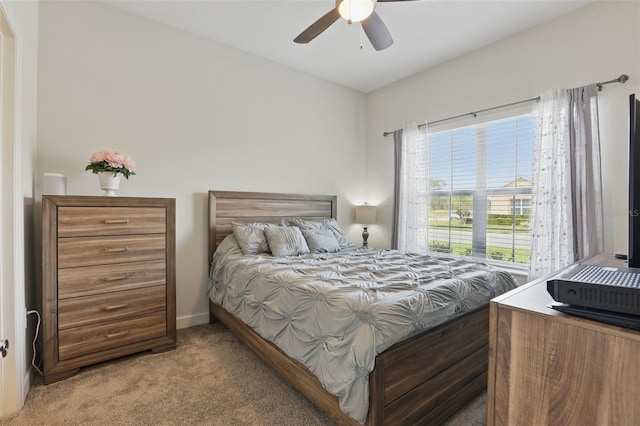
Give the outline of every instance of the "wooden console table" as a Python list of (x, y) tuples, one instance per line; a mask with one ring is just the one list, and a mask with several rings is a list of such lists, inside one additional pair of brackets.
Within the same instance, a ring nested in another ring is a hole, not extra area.
[[(561, 313), (546, 306), (554, 301), (546, 291), (546, 279), (540, 279), (524, 285), (492, 300), (490, 308), (490, 339), (487, 425), (581, 425), (640, 425), (640, 332)], [(626, 266), (607, 253), (590, 258), (589, 263), (610, 266)]]

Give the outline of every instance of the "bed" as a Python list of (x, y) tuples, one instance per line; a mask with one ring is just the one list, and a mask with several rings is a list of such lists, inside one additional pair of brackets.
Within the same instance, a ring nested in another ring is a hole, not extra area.
[[(285, 352), (291, 353), (290, 348), (283, 349), (262, 336), (260, 332), (248, 325), (250, 320), (243, 321), (235, 308), (224, 308), (222, 302), (213, 297), (213, 291), (210, 295), (210, 322), (221, 321), (270, 366), (295, 388), (303, 394), (339, 424), (355, 425), (363, 423), (368, 425), (399, 424), (440, 424), (486, 388), (487, 374), (489, 318), (488, 301), (424, 331), (412, 334), (376, 354), (372, 368), (364, 380), (367, 401), (362, 406), (364, 413), (354, 417), (341, 409), (341, 400), (322, 386), (326, 379), (313, 373), (317, 368), (303, 363)], [(233, 236), (233, 224), (264, 223), (281, 224), (293, 218), (310, 221), (332, 220), (336, 218), (337, 196), (318, 195), (217, 191), (209, 191), (209, 231), (208, 260), (212, 260), (218, 247), (230, 247), (228, 242)], [(504, 272), (501, 277), (508, 276), (500, 291), (506, 291), (515, 286), (515, 280)], [(355, 249), (347, 255), (362, 261), (361, 256), (370, 255)], [(320, 256), (323, 261), (331, 261), (333, 254)], [(301, 265), (293, 264), (286, 267), (297, 269)], [(255, 270), (261, 270), (263, 266), (256, 266)], [(379, 256), (387, 256), (381, 250)]]

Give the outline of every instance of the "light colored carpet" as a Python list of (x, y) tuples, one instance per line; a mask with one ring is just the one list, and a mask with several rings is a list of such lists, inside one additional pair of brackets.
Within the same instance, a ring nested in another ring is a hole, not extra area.
[[(333, 425), (332, 421), (305, 398), (283, 381), (226, 328), (222, 324), (196, 326), (178, 331), (177, 350), (159, 354), (145, 352), (84, 368), (72, 378), (46, 386), (39, 383), (31, 388), (24, 408), (17, 414), (0, 420), (2, 426), (35, 425), (281, 425)], [(486, 396), (482, 395), (447, 422), (447, 426), (485, 425)]]

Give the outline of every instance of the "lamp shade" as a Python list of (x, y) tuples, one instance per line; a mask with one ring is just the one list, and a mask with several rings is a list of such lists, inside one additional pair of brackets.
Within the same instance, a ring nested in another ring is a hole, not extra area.
[(356, 206), (355, 211), (356, 223), (368, 225), (369, 224), (374, 224), (376, 221), (376, 208), (375, 206), (364, 204), (366, 205)]

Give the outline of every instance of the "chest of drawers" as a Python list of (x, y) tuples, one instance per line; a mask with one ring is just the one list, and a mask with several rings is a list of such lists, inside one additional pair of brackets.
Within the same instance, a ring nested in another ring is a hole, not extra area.
[(44, 383), (48, 384), (71, 376), (84, 366), (148, 349), (158, 353), (176, 348), (175, 278), (175, 200), (162, 198), (71, 196), (44, 196), (42, 202), (43, 221), (42, 234), (43, 271), (42, 275), (43, 363)]

